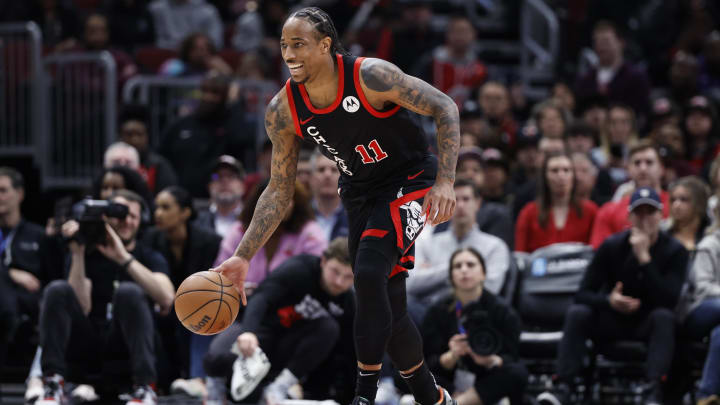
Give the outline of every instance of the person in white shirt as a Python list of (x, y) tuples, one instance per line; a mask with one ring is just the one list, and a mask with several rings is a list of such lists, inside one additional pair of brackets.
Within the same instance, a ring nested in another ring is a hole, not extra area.
[(326, 238), (329, 241), (341, 236), (347, 236), (349, 231), (348, 224), (347, 215), (344, 209), (338, 193), (338, 182), (340, 174), (336, 163), (326, 157), (317, 150), (313, 152), (310, 160), (311, 174), (309, 179), (312, 198), (312, 205), (315, 215), (315, 220), (323, 230)]
[[(431, 228), (426, 230), (416, 243), (415, 267), (410, 273), (407, 281), (408, 311), (415, 321), (421, 321), (428, 307), (439, 298), (450, 292), (447, 266), (451, 254), (459, 248), (472, 247), (481, 253), (487, 265), (485, 288), (496, 295), (501, 291), (511, 259), (510, 251), (505, 243), (500, 238), (480, 231), (475, 220), (479, 206), (479, 191), (471, 181), (460, 178), (455, 181), (456, 208), (448, 230), (443, 232), (433, 233)], [(432, 235), (423, 235), (426, 231)]]

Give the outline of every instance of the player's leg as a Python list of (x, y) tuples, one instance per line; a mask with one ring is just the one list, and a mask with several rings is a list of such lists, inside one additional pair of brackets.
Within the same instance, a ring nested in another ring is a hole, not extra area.
[(365, 243), (360, 243), (355, 263), (354, 269), (356, 300), (357, 304), (354, 323), (355, 346), (358, 363), (358, 374), (356, 390), (356, 395), (373, 402), (376, 395), (383, 355), (392, 330), (392, 314), (387, 293), (387, 279), (394, 262), (385, 256), (385, 252)]
[(393, 318), (392, 333), (388, 343), (387, 350), (395, 366), (399, 371), (401, 376), (408, 385), (418, 403), (425, 405), (435, 404), (440, 398), (440, 393), (434, 379), (423, 358), (422, 338), (416, 326), (407, 312), (407, 297), (404, 274), (399, 274), (388, 281), (388, 294), (390, 301)]

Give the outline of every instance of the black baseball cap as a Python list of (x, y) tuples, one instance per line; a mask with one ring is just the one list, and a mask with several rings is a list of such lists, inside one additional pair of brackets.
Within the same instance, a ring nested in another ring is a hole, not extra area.
[(641, 187), (634, 191), (631, 197), (628, 209), (631, 212), (636, 208), (642, 205), (649, 205), (661, 211), (663, 207), (660, 197), (656, 191), (652, 188), (648, 187)]
[(243, 177), (245, 173), (242, 164), (237, 159), (230, 155), (222, 155), (217, 159), (213, 169), (213, 173), (217, 173), (221, 168), (227, 168), (235, 172), (238, 176)]

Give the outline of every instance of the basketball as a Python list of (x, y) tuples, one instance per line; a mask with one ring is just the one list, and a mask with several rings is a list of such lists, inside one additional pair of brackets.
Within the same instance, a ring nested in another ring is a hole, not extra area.
[(181, 284), (177, 290), (175, 298), (175, 312), (181, 323), (191, 332), (202, 335), (212, 335), (221, 332), (234, 322), (240, 308), (240, 297), (230, 280), (218, 272), (206, 271), (201, 271), (188, 276)]

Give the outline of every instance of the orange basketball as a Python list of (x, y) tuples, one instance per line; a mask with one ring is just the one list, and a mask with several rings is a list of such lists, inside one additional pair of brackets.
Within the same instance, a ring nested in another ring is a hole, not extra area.
[(234, 322), (239, 310), (240, 298), (232, 283), (220, 273), (209, 271), (201, 271), (188, 276), (181, 284), (176, 293), (174, 306), (177, 317), (184, 326), (192, 332), (201, 335), (212, 335), (221, 332)]

